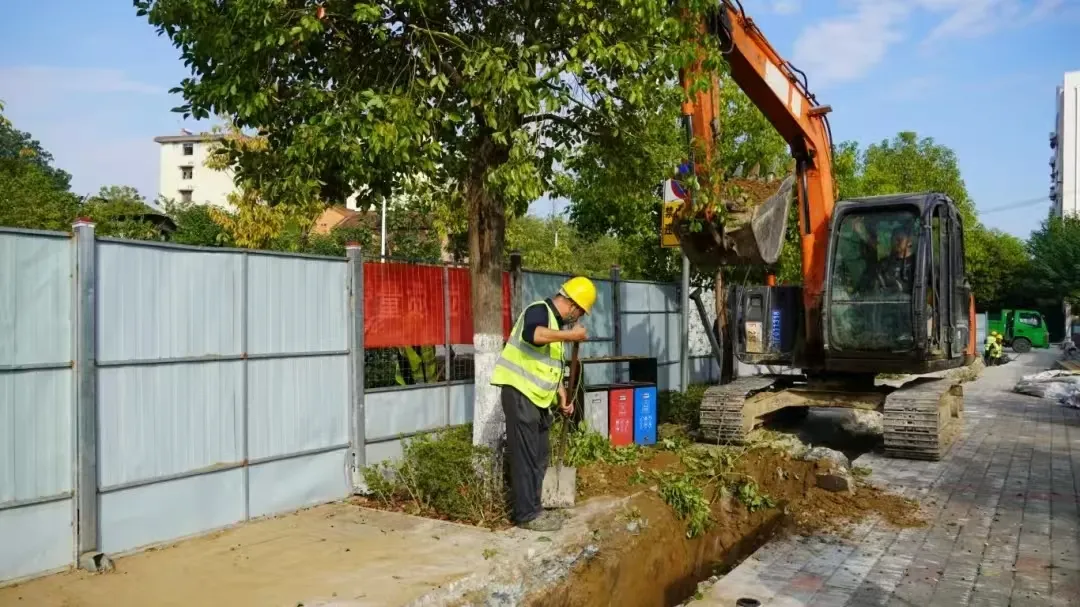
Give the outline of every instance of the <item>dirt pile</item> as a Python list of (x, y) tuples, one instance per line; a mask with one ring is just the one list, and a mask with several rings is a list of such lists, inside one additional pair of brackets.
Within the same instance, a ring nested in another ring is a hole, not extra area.
[(779, 190), (782, 180), (748, 179), (736, 178), (728, 180), (725, 184), (736, 195), (733, 201), (737, 208), (753, 208), (762, 204)]

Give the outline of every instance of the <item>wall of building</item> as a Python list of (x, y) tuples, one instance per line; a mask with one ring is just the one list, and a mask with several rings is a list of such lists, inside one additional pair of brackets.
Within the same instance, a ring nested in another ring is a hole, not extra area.
[[(159, 179), (159, 192), (162, 196), (179, 201), (183, 199), (183, 190), (191, 190), (191, 198), (193, 202), (220, 206), (224, 208), (231, 208), (227, 201), (228, 194), (236, 190), (231, 169), (215, 170), (206, 166), (206, 161), (212, 150), (212, 145), (205, 142), (194, 136), (192, 141), (184, 141), (179, 138), (157, 138), (160, 146)], [(190, 156), (184, 155), (184, 143), (192, 143), (194, 153)], [(191, 167), (192, 171), (191, 179), (183, 179), (183, 167)]]
[(1077, 186), (1080, 173), (1080, 70), (1064, 74), (1063, 84), (1057, 91), (1056, 129), (1052, 142), (1054, 152), (1053, 159), (1051, 192), (1054, 199), (1054, 209), (1059, 216), (1064, 213), (1073, 214), (1080, 212), (1080, 190)]

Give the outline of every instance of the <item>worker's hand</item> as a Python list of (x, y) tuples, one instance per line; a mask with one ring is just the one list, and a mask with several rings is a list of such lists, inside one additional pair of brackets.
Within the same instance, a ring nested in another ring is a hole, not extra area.
[(573, 403), (568, 398), (565, 387), (560, 385), (557, 393), (559, 409), (562, 414), (569, 416), (573, 414)]
[(570, 339), (567, 341), (578, 342), (582, 342), (586, 341), (587, 337), (587, 333), (585, 327), (580, 324), (576, 325), (568, 331)]

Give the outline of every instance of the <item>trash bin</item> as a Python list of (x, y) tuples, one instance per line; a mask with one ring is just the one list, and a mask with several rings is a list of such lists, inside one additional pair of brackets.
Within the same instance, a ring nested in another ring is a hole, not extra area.
[(625, 446), (634, 443), (634, 387), (630, 385), (613, 385), (609, 393), (609, 434), (612, 445), (617, 446)]
[(655, 384), (638, 385), (634, 386), (634, 442), (640, 445), (652, 445), (656, 443), (657, 427), (656, 423), (657, 419), (656, 402), (657, 398), (657, 388)]

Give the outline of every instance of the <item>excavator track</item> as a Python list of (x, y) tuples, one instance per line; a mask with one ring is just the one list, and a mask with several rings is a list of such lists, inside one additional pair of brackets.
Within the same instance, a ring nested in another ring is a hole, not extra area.
[(912, 382), (897, 389), (887, 396), (884, 405), (884, 434), (886, 455), (890, 457), (937, 461), (944, 455), (961, 429), (963, 416), (963, 387), (958, 381), (946, 378), (929, 378), (925, 380)]
[(702, 400), (700, 412), (700, 428), (703, 441), (724, 444), (742, 444), (747, 434), (752, 428), (754, 420), (744, 421), (744, 405), (747, 399), (760, 392), (773, 388), (778, 382), (780, 378), (767, 376), (751, 376), (738, 379), (725, 385), (712, 386), (706, 390)]

